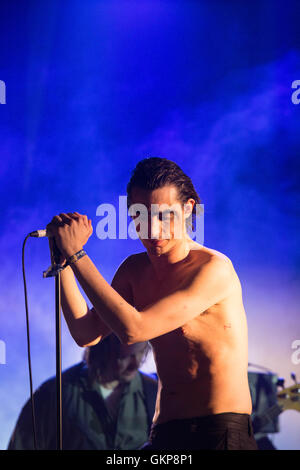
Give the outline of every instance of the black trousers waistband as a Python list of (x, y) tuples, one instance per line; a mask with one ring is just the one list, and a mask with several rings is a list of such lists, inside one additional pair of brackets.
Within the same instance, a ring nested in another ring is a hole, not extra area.
[(165, 423), (153, 424), (151, 430), (148, 442), (141, 448), (144, 450), (176, 450), (180, 449), (207, 450), (257, 450), (257, 445), (253, 433), (250, 415), (237, 413), (226, 412), (218, 414), (182, 419), (171, 420)]
[(172, 420), (166, 422), (152, 425), (150, 436), (151, 435), (170, 430), (174, 432), (206, 432), (211, 430), (218, 431), (222, 431), (228, 429), (228, 428), (243, 432), (247, 432), (249, 436), (253, 434), (251, 419), (249, 414), (245, 414), (228, 412), (222, 413), (184, 419)]

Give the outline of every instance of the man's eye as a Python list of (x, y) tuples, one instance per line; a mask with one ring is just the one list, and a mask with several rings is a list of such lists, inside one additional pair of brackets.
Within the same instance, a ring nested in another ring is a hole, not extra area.
[(170, 218), (173, 218), (174, 217), (174, 213), (171, 211), (166, 211), (162, 213), (161, 211), (159, 214), (159, 219), (160, 221), (168, 219), (167, 220)]

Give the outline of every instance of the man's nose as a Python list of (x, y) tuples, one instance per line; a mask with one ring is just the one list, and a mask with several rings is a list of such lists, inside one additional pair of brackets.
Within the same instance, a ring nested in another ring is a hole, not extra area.
[(130, 367), (132, 368), (136, 368), (136, 370), (139, 366), (139, 362), (136, 356), (137, 355), (131, 355), (130, 358)]
[(151, 238), (158, 239), (160, 238), (161, 234), (161, 223), (157, 217), (153, 217), (151, 221), (151, 235), (150, 233)]

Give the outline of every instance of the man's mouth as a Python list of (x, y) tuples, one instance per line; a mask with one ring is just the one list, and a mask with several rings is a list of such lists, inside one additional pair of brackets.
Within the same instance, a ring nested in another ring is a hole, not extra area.
[(150, 241), (152, 245), (156, 246), (160, 246), (164, 241), (165, 240), (151, 239)]

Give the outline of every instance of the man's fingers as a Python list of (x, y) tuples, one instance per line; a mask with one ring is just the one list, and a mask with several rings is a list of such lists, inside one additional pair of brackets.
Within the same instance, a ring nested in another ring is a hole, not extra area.
[(49, 224), (47, 224), (46, 228), (49, 233), (53, 235), (54, 235), (54, 232), (56, 232), (56, 228), (59, 227), (63, 226), (66, 222), (67, 223), (69, 224), (72, 219), (71, 218), (66, 215), (68, 214), (61, 213), (61, 214), (54, 216)]
[(62, 220), (60, 216), (58, 215), (57, 215), (53, 217), (51, 223), (52, 224), (57, 225), (62, 223)]
[(79, 214), (78, 212), (74, 212), (72, 213), (60, 213), (60, 214), (53, 217), (50, 223), (46, 227), (49, 231), (51, 234), (51, 228), (61, 227), (65, 225), (65, 224), (70, 225), (71, 225), (72, 221), (77, 221), (82, 223), (83, 222), (86, 226), (90, 228), (91, 226), (91, 220), (85, 215)]
[(54, 216), (49, 224), (47, 224), (46, 229), (51, 235), (54, 235), (55, 231), (56, 233), (56, 228), (62, 226), (63, 224), (63, 222), (60, 216)]
[(77, 220), (82, 219), (87, 225), (88, 223), (88, 219), (86, 215), (82, 214), (79, 213), (75, 211), (75, 212), (65, 214), (67, 215), (71, 218)]
[(60, 213), (59, 216), (61, 217), (62, 221), (63, 222), (68, 224), (69, 226), (70, 222), (74, 219), (67, 214), (65, 213)]
[(85, 223), (84, 224), (88, 226), (89, 224), (89, 220), (87, 216), (83, 214), (81, 214), (77, 212), (73, 212), (72, 214), (73, 218), (74, 218), (78, 220), (82, 219), (81, 220)]
[(74, 213), (67, 213), (68, 216), (73, 219), (78, 220), (78, 215), (77, 214), (73, 212)]

